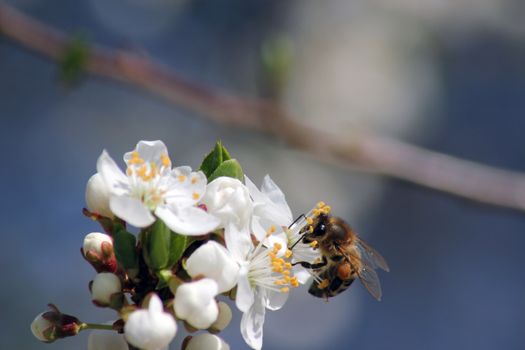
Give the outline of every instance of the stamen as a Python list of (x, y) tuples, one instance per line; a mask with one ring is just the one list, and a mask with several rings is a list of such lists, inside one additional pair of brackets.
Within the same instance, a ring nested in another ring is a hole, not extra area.
[(201, 195), (197, 192), (193, 192), (192, 197), (194, 200), (198, 200), (200, 196)]
[(166, 154), (161, 154), (161, 162), (164, 167), (170, 167), (171, 165), (171, 161), (168, 155)]
[(198, 177), (194, 176), (193, 178), (192, 176), (191, 182), (192, 184), (196, 184), (198, 181)]
[(288, 258), (290, 258), (291, 257), (293, 253), (292, 254), (292, 250), (288, 249), (287, 250), (285, 253), (285, 257)]
[(318, 241), (315, 240), (313, 241), (309, 244), (310, 247), (315, 248), (318, 246)]
[(183, 182), (185, 181), (187, 177), (184, 175), (179, 175), (178, 178), (179, 182)]

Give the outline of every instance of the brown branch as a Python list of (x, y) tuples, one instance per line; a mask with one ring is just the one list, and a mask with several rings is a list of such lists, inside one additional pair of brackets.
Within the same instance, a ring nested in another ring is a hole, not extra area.
[[(93, 45), (89, 49), (86, 70), (92, 74), (132, 84), (159, 95), (175, 104), (200, 113), (216, 122), (224, 123), (259, 131), (273, 136), (300, 150), (307, 152), (322, 161), (358, 167), (368, 171), (399, 179), (482, 203), (525, 211), (525, 174), (503, 170), (422, 149), (396, 140), (363, 134), (340, 138), (302, 124), (281, 108), (268, 101), (256, 99), (248, 100), (214, 91), (184, 79), (166, 67), (131, 52), (109, 49)], [(22, 46), (52, 60), (59, 61), (64, 57), (72, 40), (63, 33), (24, 15), (14, 8), (0, 3), (0, 33)]]

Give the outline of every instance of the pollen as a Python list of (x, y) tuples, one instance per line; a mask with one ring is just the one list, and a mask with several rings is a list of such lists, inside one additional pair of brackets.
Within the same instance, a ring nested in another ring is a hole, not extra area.
[(291, 257), (293, 253), (292, 251), (293, 250), (287, 249), (285, 253), (285, 257), (288, 258), (290, 258)]
[(309, 244), (310, 247), (315, 248), (318, 246), (318, 241), (315, 240), (313, 241)]
[(314, 220), (310, 217), (307, 217), (306, 220), (308, 224), (308, 225), (312, 225)]
[(320, 201), (317, 203), (317, 207), (320, 209), (326, 206), (326, 203), (322, 201)]
[(308, 228), (309, 232), (309, 233), (313, 233), (314, 231), (314, 227), (313, 226), (309, 226), (309, 230)]
[(197, 192), (193, 192), (192, 197), (194, 200), (198, 200), (200, 196), (201, 195)]
[(183, 182), (185, 181), (187, 177), (184, 175), (179, 175), (178, 178), (179, 182)]
[(198, 181), (198, 177), (194, 176), (193, 178), (192, 176), (191, 182), (192, 184), (196, 184)]
[(275, 225), (272, 225), (269, 230), (270, 233), (272, 234), (276, 232), (276, 228)]
[(327, 288), (330, 284), (330, 283), (328, 279), (324, 279), (317, 285), (319, 289), (323, 289)]
[(167, 154), (163, 154), (160, 156), (161, 160), (162, 166), (166, 167), (170, 167), (171, 165), (171, 161), (168, 155)]
[(274, 251), (277, 250), (277, 251), (281, 250), (282, 246), (281, 244), (276, 242), (275, 244), (274, 242)]

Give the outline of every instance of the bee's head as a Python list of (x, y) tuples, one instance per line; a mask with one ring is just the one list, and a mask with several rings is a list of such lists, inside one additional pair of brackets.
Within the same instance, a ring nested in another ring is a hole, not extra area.
[(327, 220), (325, 227), (326, 238), (332, 241), (341, 242), (345, 241), (348, 239), (350, 228), (343, 220), (335, 217), (332, 217)]

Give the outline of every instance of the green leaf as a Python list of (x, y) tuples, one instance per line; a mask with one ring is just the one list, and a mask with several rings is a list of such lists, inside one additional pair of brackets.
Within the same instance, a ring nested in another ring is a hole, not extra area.
[(225, 150), (222, 145), (220, 141), (218, 141), (215, 146), (213, 150), (205, 157), (199, 169), (204, 172), (208, 179), (214, 171), (218, 168), (223, 161), (223, 157), (225, 153), (229, 157), (228, 151), (224, 152)]
[(242, 183), (244, 180), (244, 174), (241, 166), (238, 161), (234, 159), (230, 159), (222, 163), (213, 173), (209, 178), (208, 176), (208, 181), (210, 182), (219, 177), (224, 176), (239, 179)]
[(170, 248), (168, 266), (166, 267), (170, 268), (174, 266), (182, 256), (186, 248), (188, 240), (186, 236), (171, 232)]
[(116, 257), (121, 266), (127, 269), (134, 268), (138, 267), (138, 258), (136, 252), (136, 239), (134, 235), (130, 233), (125, 230), (117, 230), (114, 234), (114, 249)]
[(171, 236), (171, 232), (162, 220), (157, 220), (150, 230), (146, 235), (145, 253), (144, 257), (149, 267), (154, 270), (159, 270), (165, 268), (168, 263), (170, 250), (169, 252)]
[(229, 153), (225, 147), (221, 144), (220, 144), (220, 140), (219, 143), (221, 148), (222, 158), (222, 162), (232, 159)]

